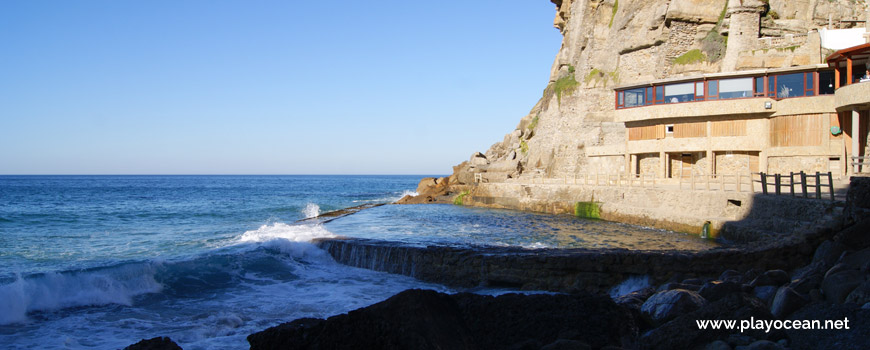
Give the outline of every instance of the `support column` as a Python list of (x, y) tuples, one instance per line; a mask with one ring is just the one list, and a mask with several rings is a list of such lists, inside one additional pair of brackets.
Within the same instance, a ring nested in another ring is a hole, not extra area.
[[(851, 164), (858, 160), (854, 160), (850, 157), (861, 155), (859, 142), (860, 138), (860, 129), (859, 125), (860, 121), (860, 116), (859, 112), (857, 108), (853, 108), (852, 113), (852, 123), (851, 127), (852, 131), (852, 151), (848, 158), (848, 163)], [(860, 167), (854, 165), (850, 168), (852, 171), (852, 175), (861, 171)]]
[(708, 175), (716, 174), (715, 168), (715, 159), (713, 158), (712, 141), (712, 121), (706, 121), (706, 133), (707, 137), (706, 149), (706, 153), (708, 160)]
[(667, 167), (666, 169), (667, 160), (667, 156), (665, 152), (661, 151), (659, 153), (660, 164), (659, 168), (660, 170), (658, 175), (657, 173), (657, 177), (659, 177), (663, 179), (667, 178), (667, 173), (666, 175)]
[(846, 59), (847, 64), (846, 71), (847, 76), (846, 79), (846, 85), (851, 85), (853, 82), (853, 75), (852, 62), (853, 64), (851, 57), (847, 57), (847, 61)]

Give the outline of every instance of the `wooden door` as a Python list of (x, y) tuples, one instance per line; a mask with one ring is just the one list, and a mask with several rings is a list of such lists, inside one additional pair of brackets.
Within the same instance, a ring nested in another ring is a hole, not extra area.
[(681, 154), (681, 178), (689, 178), (692, 176), (693, 156), (690, 154)]

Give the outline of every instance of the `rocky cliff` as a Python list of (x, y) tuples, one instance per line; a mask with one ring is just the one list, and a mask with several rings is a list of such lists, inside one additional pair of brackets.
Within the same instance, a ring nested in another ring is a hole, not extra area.
[(484, 153), (475, 152), (468, 161), (458, 164), (449, 178), (424, 180), (420, 186), (421, 196), (403, 199), (404, 202), (444, 201), (453, 199), (475, 181), (532, 183), (537, 178), (558, 178), (586, 173), (623, 173), (626, 166), (623, 155), (626, 134), (624, 124), (614, 122), (614, 86), (678, 76), (739, 70), (785, 67), (821, 63), (828, 52), (820, 48), (817, 35), (812, 33), (820, 27), (845, 28), (864, 25), (866, 0), (551, 0), (556, 6), (554, 25), (564, 36), (541, 99), (510, 133)]

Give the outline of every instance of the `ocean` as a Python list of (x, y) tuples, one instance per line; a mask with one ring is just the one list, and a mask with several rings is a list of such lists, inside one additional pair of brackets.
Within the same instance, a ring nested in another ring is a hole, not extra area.
[[(419, 246), (558, 248), (612, 248), (658, 250), (704, 250), (716, 244), (695, 236), (616, 223), (559, 216), (448, 205), (390, 205), (375, 207), (326, 223), (296, 223), (320, 213), (370, 203), (390, 203), (413, 191), (422, 176), (0, 176), (0, 344), (6, 349), (119, 349), (148, 337), (169, 336), (185, 349), (248, 349), (247, 335), (301, 317), (323, 318), (371, 305), (409, 288), (422, 288), (451, 293), (459, 290), (406, 277), (342, 265), (311, 243), (315, 238), (356, 237)], [(466, 291), (498, 295), (508, 291), (480, 288)], [(648, 282), (640, 278), (621, 289), (635, 289)]]
[(186, 349), (247, 349), (246, 335), (301, 317), (326, 317), (370, 305), (408, 288), (424, 288), (450, 292), (448, 288), (400, 276), (340, 265), (310, 242), (313, 238), (335, 236), (321, 225), (293, 225), (295, 221), (326, 211), (368, 203), (393, 201), (415, 189), (421, 176), (0, 176), (0, 344), (7, 349), (57, 349), (80, 348), (119, 349), (145, 338), (167, 335)]

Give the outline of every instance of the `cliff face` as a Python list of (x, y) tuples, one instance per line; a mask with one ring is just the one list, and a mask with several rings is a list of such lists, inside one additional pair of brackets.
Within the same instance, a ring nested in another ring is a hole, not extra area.
[[(614, 122), (614, 86), (678, 76), (738, 70), (795, 66), (822, 62), (826, 53), (819, 49), (818, 35), (806, 34), (821, 27), (843, 28), (862, 24), (847, 20), (864, 20), (866, 0), (555, 0), (551, 0), (556, 6), (554, 25), (563, 35), (561, 47), (552, 66), (550, 77), (541, 99), (510, 133), (484, 153), (474, 153), (470, 160), (455, 167), (453, 175), (439, 186), (429, 186), (456, 193), (464, 186), (476, 181), (491, 182), (515, 181), (528, 184), (541, 177), (561, 177), (587, 173), (620, 173), (625, 171), (624, 150), (626, 131), (623, 123)], [(789, 49), (774, 50), (779, 45)]]
[[(828, 52), (819, 51), (818, 37), (806, 33), (830, 24), (834, 29), (856, 25), (848, 20), (863, 20), (865, 1), (845, 0), (582, 0), (551, 0), (556, 6), (554, 25), (563, 35), (562, 45), (551, 69), (550, 78), (542, 98), (511, 132), (484, 153), (475, 153), (470, 160), (455, 167), (449, 183), (453, 186), (474, 183), (476, 173), (480, 181), (509, 181), (530, 182), (539, 177), (561, 177), (590, 172), (601, 173), (624, 172), (625, 166), (621, 153), (625, 143), (625, 126), (614, 121), (614, 86), (677, 76), (748, 69), (784, 67), (820, 63)], [(762, 38), (780, 39), (789, 35), (788, 50), (773, 50), (781, 40), (766, 40)]]

